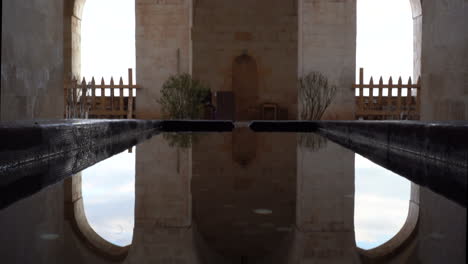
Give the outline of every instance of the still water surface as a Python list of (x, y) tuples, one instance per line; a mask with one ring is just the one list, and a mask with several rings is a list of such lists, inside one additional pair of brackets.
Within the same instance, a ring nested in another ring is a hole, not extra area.
[[(304, 142), (293, 134), (280, 134), (265, 136), (262, 140), (249, 133), (240, 133), (232, 136), (224, 136), (222, 141), (218, 135), (198, 135), (192, 146), (183, 135), (167, 136), (158, 143), (165, 144), (171, 141), (174, 146), (164, 146), (168, 149), (166, 165), (175, 163), (174, 174), (180, 173), (181, 153), (188, 149), (192, 150), (192, 159), (203, 163), (204, 156), (216, 161), (213, 157), (218, 155), (218, 167), (206, 162), (204, 166), (210, 169), (194, 169), (211, 174), (227, 174), (219, 171), (230, 168), (234, 173), (245, 174), (234, 179), (234, 191), (229, 199), (241, 200), (235, 193), (236, 188), (242, 193), (242, 185), (256, 177), (258, 182), (262, 184), (258, 192), (268, 196), (275, 192), (262, 192), (261, 189), (281, 190), (281, 184), (286, 189), (291, 188), (295, 190), (282, 192), (287, 196), (294, 198), (297, 194), (296, 186), (297, 182), (296, 177), (292, 178), (287, 175), (300, 175), (314, 172), (315, 160), (298, 159), (298, 155), (312, 158), (303, 152), (313, 152), (318, 155), (332, 144), (336, 155), (348, 151), (322, 138), (316, 145)], [(82, 171), (82, 192), (86, 217), (92, 228), (104, 239), (118, 246), (126, 246), (132, 243), (135, 214), (135, 179), (136, 155), (145, 144), (150, 146), (151, 142), (144, 142), (130, 153), (125, 151)], [(346, 156), (350, 159), (354, 158), (354, 231), (357, 246), (364, 249), (374, 248), (386, 242), (398, 232), (407, 218), (411, 182), (357, 154)], [(281, 214), (277, 211), (272, 212), (271, 208), (242, 208), (246, 211), (253, 211), (252, 216), (232, 220), (233, 225), (249, 225), (249, 221), (257, 224), (247, 232), (259, 232), (263, 229), (274, 228), (280, 232), (286, 232), (292, 229), (288, 220), (293, 222), (294, 213), (289, 212), (293, 207), (284, 207), (287, 213)], [(276, 226), (273, 220), (256, 223), (256, 216), (263, 215), (273, 214), (280, 215), (276, 221), (284, 226)], [(223, 205), (218, 210), (234, 210), (232, 208), (246, 205), (234, 201)], [(196, 198), (204, 199), (203, 192), (210, 192), (206, 187), (193, 191)], [(284, 154), (294, 156), (291, 163), (278, 163)], [(277, 170), (290, 170), (291, 173), (275, 173), (267, 168), (268, 161)], [(250, 144), (234, 146), (230, 141), (240, 140), (248, 140)], [(221, 158), (226, 151), (232, 157), (231, 161)], [(209, 180), (209, 176), (192, 175), (196, 183), (199, 177)], [(295, 162), (308, 163), (308, 167), (301, 166)], [(353, 172), (348, 169), (347, 177), (353, 177)], [(280, 146), (280, 151), (275, 153), (275, 144)], [(169, 154), (171, 147), (175, 153), (175, 157)], [(214, 208), (213, 203), (202, 203)], [(204, 149), (203, 143), (207, 145), (211, 149)], [(347, 192), (352, 191), (353, 186), (349, 186)], [(223, 213), (212, 211), (212, 215)], [(271, 197), (259, 197), (259, 200)], [(334, 163), (333, 159), (327, 162)], [(347, 163), (353, 163), (351, 159)], [(341, 173), (347, 169), (343, 168)], [(163, 170), (168, 168), (158, 168)], [(192, 203), (197, 204), (196, 200)]]

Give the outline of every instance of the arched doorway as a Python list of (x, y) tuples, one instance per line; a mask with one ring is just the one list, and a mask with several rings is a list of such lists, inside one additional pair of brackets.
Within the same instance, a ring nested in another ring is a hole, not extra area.
[[(234, 117), (236, 121), (245, 121), (258, 119), (259, 115), (258, 98), (258, 76), (257, 65), (255, 59), (244, 53), (234, 59), (232, 70), (232, 88), (235, 100), (235, 112)], [(247, 167), (256, 156), (257, 148), (257, 136), (249, 128), (245, 127), (246, 128), (239, 128), (232, 132), (232, 146), (233, 160), (243, 167)], [(239, 175), (240, 179), (235, 179), (240, 182), (244, 181), (241, 175)]]
[[(134, 5), (134, 0), (105, 1), (99, 0), (72, 0), (64, 2), (64, 82), (73, 78), (81, 78), (85, 73), (88, 80), (91, 79), (89, 75), (110, 78), (112, 74), (115, 78), (120, 77), (119, 73), (108, 71), (109, 65), (119, 65), (116, 61), (128, 61), (128, 57), (133, 57), (134, 62), (135, 58), (134, 46), (132, 54), (128, 55), (122, 60), (122, 48), (115, 44), (122, 41), (121, 38), (134, 40), (134, 37), (121, 36), (122, 27), (114, 22), (123, 23), (130, 22), (127, 28), (133, 29), (134, 36), (134, 14), (128, 6)], [(127, 202), (126, 209), (119, 208), (115, 211), (122, 215), (123, 211), (131, 212), (131, 216), (124, 219), (120, 217), (114, 218), (116, 225), (114, 231), (107, 229), (115, 235), (115, 231), (126, 238), (111, 239), (96, 227), (98, 223), (93, 220), (98, 215), (90, 216), (91, 211), (97, 212), (106, 223), (111, 223), (110, 219), (105, 219), (109, 214), (103, 216), (104, 212), (96, 208), (87, 211), (87, 205), (90, 201), (89, 196), (89, 187), (94, 184), (86, 181), (90, 179), (99, 179), (101, 188), (94, 186), (91, 191), (96, 193), (101, 191), (106, 184), (102, 182), (106, 175), (86, 175), (85, 171), (82, 178), (81, 173), (65, 181), (65, 199), (67, 208), (71, 215), (67, 216), (70, 225), (81, 242), (95, 253), (108, 259), (121, 260), (126, 257), (132, 240), (134, 214), (133, 209), (134, 203), (134, 165), (126, 166), (133, 168), (133, 172), (127, 173), (127, 186), (120, 186), (127, 191)], [(99, 50), (89, 51), (84, 50), (82, 42), (87, 42), (89, 47), (97, 46), (108, 51), (107, 58), (103, 57)], [(91, 22), (90, 26), (103, 32), (87, 32), (87, 22)], [(124, 161), (135, 164), (134, 154), (122, 153), (133, 157)], [(116, 67), (126, 72), (128, 67), (135, 67), (127, 64)], [(96, 165), (101, 166), (115, 159), (119, 155)], [(103, 24), (106, 28), (102, 29), (102, 25), (96, 25), (96, 23)], [(98, 66), (90, 69), (89, 65)], [(112, 184), (119, 182), (113, 179)], [(87, 68), (82, 72), (82, 66)], [(124, 162), (118, 162), (121, 166)], [(109, 206), (105, 207), (110, 210)]]
[[(396, 251), (406, 241), (410, 238), (417, 224), (419, 211), (419, 187), (405, 179), (388, 171), (356, 154), (355, 169), (356, 190), (355, 199), (355, 224), (356, 242), (361, 254), (369, 258), (376, 258), (386, 256)], [(397, 80), (399, 76), (416, 79), (420, 75), (421, 29), (421, 4), (419, 0), (404, 0), (394, 1), (382, 0), (376, 1), (358, 0), (357, 13), (357, 69), (363, 67), (371, 73), (375, 80), (382, 75), (386, 81), (391, 75), (393, 80)], [(374, 182), (375, 186), (371, 187), (369, 182)], [(379, 209), (382, 213), (377, 213), (375, 208)], [(388, 42), (388, 38), (396, 40)], [(388, 188), (389, 184), (393, 187)]]
[(246, 54), (244, 54), (235, 58), (232, 67), (232, 88), (235, 98), (235, 120), (239, 121), (252, 120), (258, 119), (259, 110), (258, 103), (258, 92), (259, 88), (257, 64), (254, 58)]

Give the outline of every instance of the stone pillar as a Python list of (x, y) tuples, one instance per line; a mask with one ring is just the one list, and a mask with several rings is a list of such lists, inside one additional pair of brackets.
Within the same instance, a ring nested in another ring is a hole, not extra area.
[(353, 120), (355, 103), (353, 85), (355, 81), (356, 37), (356, 0), (299, 0), (299, 22), (298, 77), (301, 77), (313, 71), (318, 71), (327, 76), (332, 83), (336, 84), (338, 91), (336, 96), (326, 113), (323, 119), (336, 119)]
[[(132, 245), (126, 263), (199, 263), (195, 247), (192, 219), (191, 196), (190, 186), (192, 170), (191, 157), (191, 148), (172, 147), (168, 140), (159, 135), (138, 146), (136, 150), (135, 225)], [(158, 101), (162, 85), (169, 76), (179, 73), (190, 72), (190, 53), (191, 0), (167, 0), (163, 1), (145, 0), (136, 0), (136, 74), (137, 82), (142, 88), (138, 93), (136, 116), (141, 119), (161, 118), (161, 111)]]
[(421, 120), (467, 120), (468, 118), (468, 44), (468, 35), (466, 32), (466, 26), (468, 22), (468, 7), (465, 0), (444, 1), (429, 0), (422, 3), (422, 12), (423, 16), (422, 25), (422, 52), (421, 65), (422, 77)]
[(63, 118), (63, 59), (62, 55), (63, 45), (63, 0), (52, 0), (50, 1), (43, 1), (33, 4), (27, 1), (2, 1), (2, 35), (1, 68), (0, 117), (1, 121), (12, 120), (42, 118)]
[[(422, 82), (421, 105), (421, 119), (426, 121), (433, 120), (468, 120), (468, 35), (466, 29), (468, 22), (468, 4), (462, 0), (449, 1), (423, 0), (422, 5), (422, 49), (421, 64)], [(466, 209), (425, 188), (420, 189), (420, 218), (418, 230), (418, 257), (421, 263), (466, 263)]]
[(169, 76), (179, 73), (191, 73), (191, 40), (190, 35), (192, 4), (192, 0), (167, 0), (163, 1), (147, 0), (136, 0), (136, 75), (137, 83), (143, 88), (138, 93), (138, 101), (136, 107), (136, 116), (140, 119), (161, 118), (160, 106), (157, 102), (160, 96), (160, 89)]
[[(312, 141), (321, 146), (317, 148), (310, 147), (305, 141), (300, 141), (297, 151), (297, 189), (296, 212), (296, 228), (290, 253), (290, 263), (359, 263), (356, 251), (354, 229), (354, 153), (331, 142), (321, 142), (319, 136), (307, 135)], [(350, 120), (354, 119), (354, 92), (351, 88), (355, 80), (356, 24), (356, 1), (335, 1), (299, 0), (299, 56), (298, 77), (304, 76), (312, 71), (318, 71), (326, 75), (332, 83), (337, 84), (337, 94), (323, 119), (341, 119)]]
[[(63, 60), (62, 56), (63, 42), (62, 36), (63, 12), (63, 0), (37, 1), (19, 1), (2, 1), (1, 77), (0, 100), (0, 121), (7, 121), (40, 118), (60, 118), (63, 114)], [(0, 254), (2, 263), (61, 263), (65, 262), (63, 251), (64, 236), (63, 231), (63, 189), (60, 184), (56, 184), (16, 203), (0, 211), (0, 224), (2, 228), (0, 239)]]

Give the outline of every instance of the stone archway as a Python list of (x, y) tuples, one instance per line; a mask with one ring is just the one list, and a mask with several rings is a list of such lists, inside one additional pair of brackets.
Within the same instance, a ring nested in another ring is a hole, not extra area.
[(67, 80), (73, 77), (79, 77), (81, 73), (81, 22), (84, 6), (87, 0), (65, 0), (64, 3), (64, 18), (63, 35), (64, 47), (63, 51), (64, 63), (64, 80)]
[[(411, 250), (417, 227), (419, 219), (419, 204), (420, 188), (418, 184), (411, 183), (411, 190), (407, 217), (404, 224), (398, 233), (393, 236), (390, 240), (375, 248), (369, 250), (365, 250), (358, 248), (358, 252), (364, 260), (385, 261), (396, 254), (400, 254), (409, 248)], [(413, 79), (417, 79), (421, 74), (421, 65), (422, 21), (422, 13), (421, 0), (409, 0), (411, 7), (413, 23)]]
[[(74, 233), (80, 240), (83, 244), (95, 254), (109, 260), (116, 260), (121, 261), (127, 257), (130, 246), (122, 247), (112, 244), (98, 235), (89, 224), (84, 211), (84, 207), (81, 192), (81, 172), (73, 177), (69, 178), (64, 181), (64, 195), (66, 215), (66, 219)], [(81, 24), (83, 12), (86, 0), (64, 0), (64, 15), (63, 38), (64, 46), (63, 50), (64, 66), (64, 81), (66, 82), (74, 77), (79, 79), (81, 76)]]

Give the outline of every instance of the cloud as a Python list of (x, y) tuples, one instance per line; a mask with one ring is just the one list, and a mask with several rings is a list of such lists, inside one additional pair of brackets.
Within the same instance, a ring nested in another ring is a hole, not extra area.
[(354, 219), (356, 240), (359, 247), (364, 242), (371, 243), (367, 246), (375, 247), (391, 239), (401, 228), (404, 224), (408, 213), (409, 203), (409, 199), (403, 199), (383, 197), (377, 195), (363, 194), (365, 195), (356, 194), (355, 199), (355, 215)]
[(367, 82), (372, 75), (376, 78), (382, 75), (387, 80), (390, 75), (406, 77), (412, 76), (413, 72), (413, 31), (411, 7), (409, 1), (405, 0), (358, 0), (357, 5), (357, 51), (356, 64), (357, 68), (364, 67)]
[(384, 243), (396, 235), (404, 224), (408, 213), (411, 184), (408, 180), (356, 154), (355, 161), (355, 203), (354, 218), (356, 242), (359, 247), (366, 249), (374, 248)]
[(116, 245), (123, 246), (130, 244), (133, 236), (135, 195), (135, 150), (132, 154), (125, 151), (82, 171), (82, 192), (85, 214), (89, 223), (96, 233), (106, 240)]

